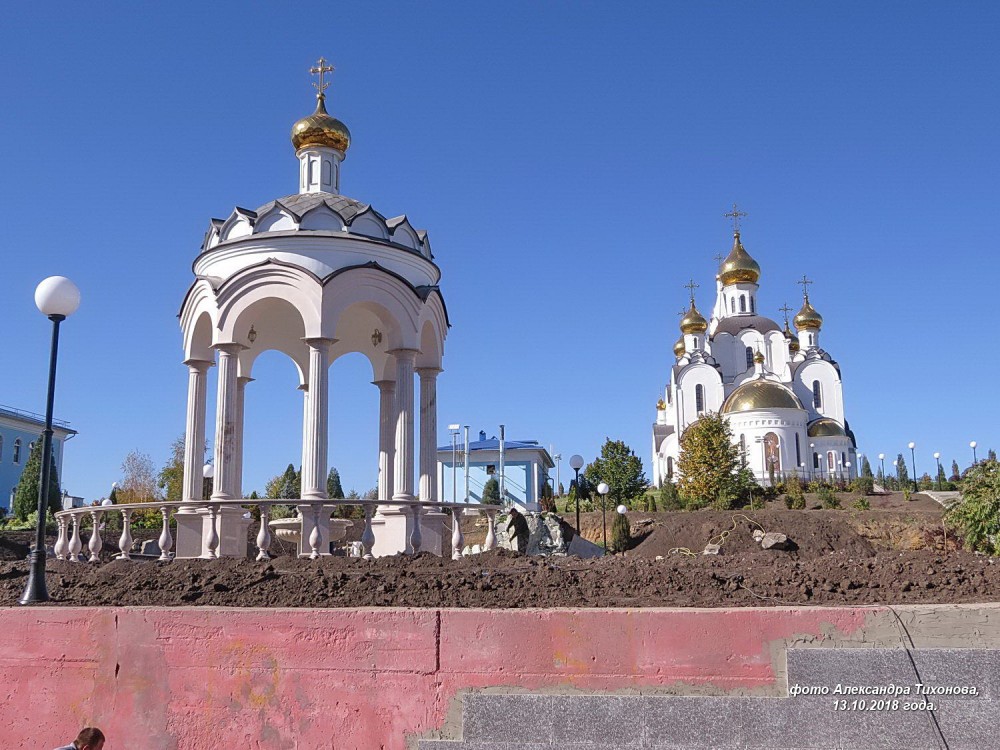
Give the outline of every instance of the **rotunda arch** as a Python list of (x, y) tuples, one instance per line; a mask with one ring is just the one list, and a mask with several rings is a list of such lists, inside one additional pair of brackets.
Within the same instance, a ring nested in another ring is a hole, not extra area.
[(217, 291), (216, 297), (219, 310), (216, 343), (241, 343), (246, 341), (250, 323), (243, 313), (254, 304), (266, 299), (275, 299), (287, 302), (298, 312), (303, 325), (304, 337), (321, 337), (321, 323), (322, 287), (316, 276), (294, 265), (270, 260), (262, 264), (244, 269), (225, 282)]

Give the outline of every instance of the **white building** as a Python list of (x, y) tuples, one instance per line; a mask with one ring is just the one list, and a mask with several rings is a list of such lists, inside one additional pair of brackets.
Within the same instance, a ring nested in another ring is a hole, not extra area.
[(786, 305), (784, 327), (757, 312), (760, 266), (744, 249), (737, 228), (732, 249), (719, 268), (716, 278), (716, 298), (709, 321), (696, 310), (692, 284), (690, 307), (680, 322), (681, 336), (674, 346), (675, 362), (662, 399), (658, 401), (652, 448), (655, 485), (675, 478), (680, 435), (692, 423), (711, 411), (725, 415), (747, 464), (761, 483), (768, 483), (772, 471), (776, 477), (795, 473), (804, 478), (853, 478), (857, 469), (856, 444), (845, 417), (840, 367), (820, 346), (819, 340), (823, 319), (810, 303), (807, 287), (811, 282), (804, 278), (803, 304), (793, 321), (798, 334), (789, 330)]

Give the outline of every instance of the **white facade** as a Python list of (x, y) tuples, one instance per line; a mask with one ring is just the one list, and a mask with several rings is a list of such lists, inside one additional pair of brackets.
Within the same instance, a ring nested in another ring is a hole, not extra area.
[(775, 479), (796, 474), (802, 478), (851, 479), (857, 472), (856, 446), (845, 417), (840, 367), (818, 344), (822, 319), (804, 294), (803, 306), (794, 319), (797, 335), (791, 331), (786, 317), (784, 328), (760, 313), (758, 294), (760, 267), (746, 252), (736, 231), (732, 251), (723, 262), (716, 277), (716, 298), (710, 320), (699, 315), (692, 295), (691, 306), (681, 323), (681, 339), (674, 345), (675, 362), (658, 407), (652, 435), (653, 477), (656, 486), (676, 479), (680, 434), (703, 415), (712, 412), (724, 414), (748, 466), (761, 483), (768, 484), (773, 470)]

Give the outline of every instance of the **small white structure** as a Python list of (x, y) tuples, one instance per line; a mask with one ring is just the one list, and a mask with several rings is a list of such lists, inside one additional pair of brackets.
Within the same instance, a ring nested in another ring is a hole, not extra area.
[[(743, 248), (737, 222), (732, 250), (720, 265), (716, 281), (716, 301), (709, 321), (696, 310), (692, 281), (690, 306), (680, 322), (681, 336), (673, 347), (675, 362), (662, 398), (657, 404), (657, 414), (651, 436), (655, 485), (676, 479), (680, 434), (708, 411), (725, 415), (748, 466), (762, 483), (785, 476), (851, 480), (857, 471), (856, 444), (845, 417), (840, 365), (818, 345), (823, 318), (809, 302), (808, 279), (803, 278), (803, 305), (794, 318), (797, 335), (789, 329), (786, 304), (784, 328), (758, 312), (757, 293), (761, 267)], [(737, 221), (742, 214), (734, 209), (732, 215)]]
[[(184, 499), (193, 502), (202, 498), (208, 368), (217, 365), (217, 409), (214, 422), (214, 500), (242, 499), (244, 401), (256, 358), (267, 349), (282, 352), (296, 364), (303, 398), (302, 485), (300, 515), (306, 520), (317, 518), (327, 491), (329, 368), (337, 358), (356, 351), (368, 357), (380, 396), (378, 499), (413, 503), (437, 499), (436, 444), (436, 386), (449, 324), (428, 237), (404, 216), (387, 219), (371, 206), (339, 194), (341, 166), (351, 141), (347, 126), (326, 112), (323, 75), (333, 69), (319, 61), (316, 112), (294, 124), (291, 137), (298, 163), (298, 193), (273, 200), (253, 210), (237, 207), (226, 219), (212, 219), (194, 266), (195, 280), (185, 297), (179, 314), (188, 379)], [(177, 513), (177, 557), (206, 556), (210, 519), (208, 510)], [(379, 529), (376, 555), (405, 551), (413, 515), (385, 506), (374, 519)], [(219, 510), (220, 554), (243, 555), (247, 549), (242, 510), (235, 506)], [(440, 544), (440, 514), (430, 514), (423, 536), (423, 550)], [(415, 483), (415, 410), (420, 406), (419, 484)], [(415, 400), (414, 377), (419, 377), (419, 402)]]

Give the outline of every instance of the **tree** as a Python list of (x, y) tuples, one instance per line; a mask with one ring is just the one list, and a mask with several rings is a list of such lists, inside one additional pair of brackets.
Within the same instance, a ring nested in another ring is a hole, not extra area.
[(169, 460), (160, 471), (157, 480), (157, 487), (163, 491), (163, 498), (168, 501), (178, 501), (182, 499), (183, 493), (183, 484), (185, 441), (183, 434), (171, 443), (170, 456)]
[(664, 482), (659, 491), (659, 506), (662, 511), (668, 511), (679, 510), (683, 507), (679, 497), (677, 487), (673, 482), (668, 480)]
[(328, 475), (326, 483), (327, 493), (329, 498), (344, 498), (344, 494), (339, 473), (336, 468), (331, 468)]
[(957, 529), (963, 537), (966, 549), (993, 555), (1000, 549), (1000, 463), (994, 460), (987, 459), (970, 468), (961, 484), (962, 498), (961, 502), (946, 513), (945, 517), (948, 523)]
[(294, 465), (290, 463), (283, 474), (278, 497), (282, 499), (299, 499), (301, 496), (301, 473), (295, 470)]
[(989, 449), (988, 452), (987, 456), (987, 460), (993, 461), (997, 461), (997, 454), (995, 450), (993, 449)]
[(565, 495), (564, 485), (560, 482), (558, 486), (558, 494), (560, 497), (564, 495)]
[(119, 495), (124, 504), (134, 503), (151, 502), (158, 500), (157, 475), (153, 461), (148, 455), (133, 449), (126, 456), (121, 465), (122, 479), (119, 485)]
[(905, 460), (902, 453), (900, 453), (897, 458), (896, 465), (897, 477), (900, 487), (908, 486), (909, 478)]
[(551, 485), (546, 481), (542, 486), (540, 492), (541, 497), (539, 499), (542, 511), (547, 512), (554, 512), (556, 509)]
[(867, 477), (873, 477), (872, 469), (867, 456), (864, 456), (862, 463), (862, 470), (861, 475)]
[(944, 466), (939, 464), (936, 479), (937, 483), (943, 488), (947, 488), (948, 480), (946, 476)]
[(617, 553), (623, 553), (629, 548), (631, 541), (630, 525), (626, 514), (616, 512), (612, 526), (611, 545), (611, 550)]
[(282, 496), (281, 491), (284, 480), (284, 475), (279, 474), (269, 479), (265, 484), (265, 498), (270, 499), (280, 499)]
[(589, 464), (584, 471), (584, 476), (590, 484), (596, 485), (602, 482), (607, 483), (610, 489), (608, 497), (611, 507), (621, 504), (629, 505), (644, 494), (648, 486), (641, 461), (623, 441), (616, 441), (606, 438), (599, 457)]
[(949, 482), (956, 483), (961, 481), (961, 474), (959, 466), (956, 460), (952, 460), (952, 473), (949, 478)]
[(497, 479), (491, 476), (485, 483), (482, 496), (482, 502), (485, 504), (496, 505), (500, 505), (500, 498), (499, 483)]
[[(15, 517), (18, 521), (25, 521), (30, 513), (37, 513), (41, 481), (42, 457), (42, 438), (40, 437), (31, 444), (31, 449), (17, 485), (12, 509)], [(57, 470), (55, 464), (54, 455), (50, 455), (50, 481), (49, 494), (47, 502), (47, 511), (53, 513), (61, 510), (61, 495)]]
[(680, 452), (677, 464), (679, 475), (678, 490), (689, 508), (704, 507), (719, 497), (733, 492), (735, 475), (739, 464), (739, 448), (733, 444), (731, 431), (727, 420), (717, 413), (709, 413), (687, 427), (680, 437)]

